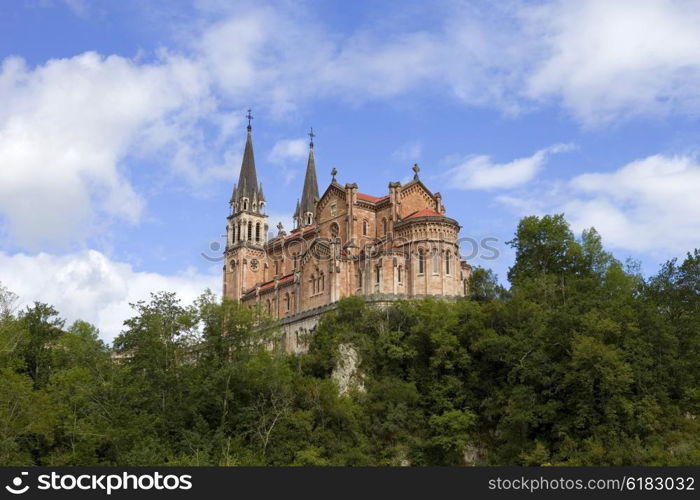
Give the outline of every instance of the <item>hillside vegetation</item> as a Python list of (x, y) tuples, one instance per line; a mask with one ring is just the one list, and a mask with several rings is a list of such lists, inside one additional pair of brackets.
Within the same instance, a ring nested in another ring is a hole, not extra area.
[[(310, 340), (308, 354), (288, 355), (270, 347), (278, 333), (258, 313), (205, 293), (194, 305), (182, 305), (172, 293), (156, 292), (149, 302), (138, 303), (113, 346), (118, 357), (98, 339), (96, 328), (80, 320), (67, 328), (54, 307), (39, 303), (17, 312), (11, 292), (0, 288), (0, 465), (497, 465), (675, 465), (700, 463), (700, 318), (700, 250), (689, 253), (683, 262), (669, 261), (652, 278), (644, 279), (633, 264), (623, 265), (604, 250), (597, 232), (589, 229), (576, 239), (562, 215), (523, 218), (511, 243), (517, 258), (508, 275), (511, 289), (503, 289), (489, 270), (474, 269), (469, 297), (451, 302), (432, 299), (401, 301), (382, 309), (370, 307), (360, 298), (346, 299), (324, 316)], [(348, 345), (359, 355), (356, 387), (341, 395), (332, 375)]]

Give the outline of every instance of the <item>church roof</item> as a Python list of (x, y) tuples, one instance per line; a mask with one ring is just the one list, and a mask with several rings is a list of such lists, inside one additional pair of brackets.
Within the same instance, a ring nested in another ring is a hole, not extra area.
[(375, 203), (382, 201), (389, 198), (389, 194), (381, 197), (377, 197), (363, 193), (357, 193), (357, 198), (360, 200)]
[(421, 217), (443, 217), (443, 215), (430, 209), (423, 209), (412, 213), (405, 217), (404, 220), (416, 218)]

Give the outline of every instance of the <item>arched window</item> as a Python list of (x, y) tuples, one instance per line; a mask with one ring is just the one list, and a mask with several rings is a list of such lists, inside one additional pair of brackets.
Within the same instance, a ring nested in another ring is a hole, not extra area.
[(275, 263), (275, 275), (278, 275), (279, 273), (279, 261), (276, 260)]
[(331, 237), (335, 239), (336, 238), (338, 237), (339, 233), (339, 225), (335, 222), (334, 221), (331, 225)]
[(367, 220), (363, 220), (362, 227), (362, 231), (364, 236), (367, 236), (368, 234), (368, 224)]
[(252, 222), (250, 221), (248, 221), (247, 236), (247, 240), (250, 241), (252, 240)]
[(447, 251), (445, 254), (445, 271), (447, 275), (450, 275), (451, 271), (450, 266), (451, 268), (451, 252)]
[(242, 209), (244, 210), (248, 210), (248, 200), (247, 198), (243, 198), (242, 203)]
[(438, 274), (439, 272), (440, 265), (439, 258), (439, 253), (437, 249), (433, 249), (432, 252), (432, 270), (433, 274)]
[(290, 295), (287, 293), (285, 296), (285, 302), (286, 312), (289, 312), (291, 307), (291, 302)]
[(255, 240), (256, 242), (260, 242), (260, 222), (256, 223), (255, 236)]
[(425, 254), (423, 249), (419, 249), (418, 252), (418, 274), (424, 274), (425, 270)]
[(312, 295), (317, 293), (317, 283), (315, 274), (312, 274), (310, 280), (312, 284)]
[(402, 281), (402, 266), (398, 266), (397, 269), (397, 277), (398, 283), (401, 283)]
[(325, 290), (325, 275), (322, 273), (321, 272), (320, 279), (320, 284), (319, 291), (321, 291)]
[(271, 314), (271, 302), (268, 298), (266, 305), (267, 309), (267, 313), (270, 314)]
[(236, 231), (237, 240), (235, 241), (241, 241), (241, 222), (239, 221), (237, 225), (237, 233)]
[(375, 282), (378, 286), (380, 284), (381, 276), (381, 268), (380, 266), (376, 266), (375, 269)]
[(385, 218), (384, 217), (382, 222), (383, 226), (383, 234), (386, 235), (387, 233), (387, 219)]

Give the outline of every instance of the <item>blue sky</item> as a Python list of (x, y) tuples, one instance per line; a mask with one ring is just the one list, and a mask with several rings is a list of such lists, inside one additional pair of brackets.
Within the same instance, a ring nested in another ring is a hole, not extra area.
[(504, 279), (513, 257), (506, 244), (523, 215), (564, 212), (576, 232), (594, 225), (617, 258), (640, 260), (644, 274), (654, 274), (661, 263), (696, 247), (700, 228), (700, 164), (698, 158), (700, 95), (700, 9), (699, 1), (637, 0), (570, 2), (384, 2), (287, 2), (32, 0), (0, 3), (0, 274), (0, 282), (19, 296), (19, 305), (39, 300), (55, 304), (70, 321), (81, 317), (96, 324), (110, 340), (130, 313), (129, 304), (159, 289), (176, 290), (187, 303), (208, 286), (219, 292), (221, 266), (202, 257), (223, 232), (230, 191), (238, 173), (245, 134), (245, 110), (252, 106), (256, 164), (267, 197), (271, 228), (281, 219), (287, 225), (302, 187), (310, 125), (314, 127), (318, 177), (323, 191), (335, 166), (340, 182), (357, 182), (362, 192), (382, 196), (389, 182), (409, 180), (413, 163), (418, 161), (425, 184), (441, 193), (449, 215), (461, 221), (463, 238), (498, 238), (499, 259), (475, 258), (471, 263), (492, 268)]

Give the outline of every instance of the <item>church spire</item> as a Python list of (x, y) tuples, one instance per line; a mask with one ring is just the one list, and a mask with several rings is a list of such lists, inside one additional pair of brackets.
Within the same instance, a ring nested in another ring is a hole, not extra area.
[(238, 181), (233, 193), (231, 202), (236, 205), (237, 210), (245, 210), (260, 211), (261, 205), (259, 202), (265, 202), (262, 190), (262, 184), (258, 183), (257, 178), (253, 148), (252, 139), (252, 130), (251, 121), (253, 117), (249, 108), (246, 117), (248, 120), (246, 142)]
[(299, 227), (310, 225), (315, 222), (316, 214), (316, 201), (319, 196), (319, 192), (315, 166), (314, 151), (314, 146), (313, 139), (315, 135), (312, 128), (309, 134), (311, 140), (309, 144), (309, 153), (304, 183), (301, 200), (297, 207), (295, 218)]

